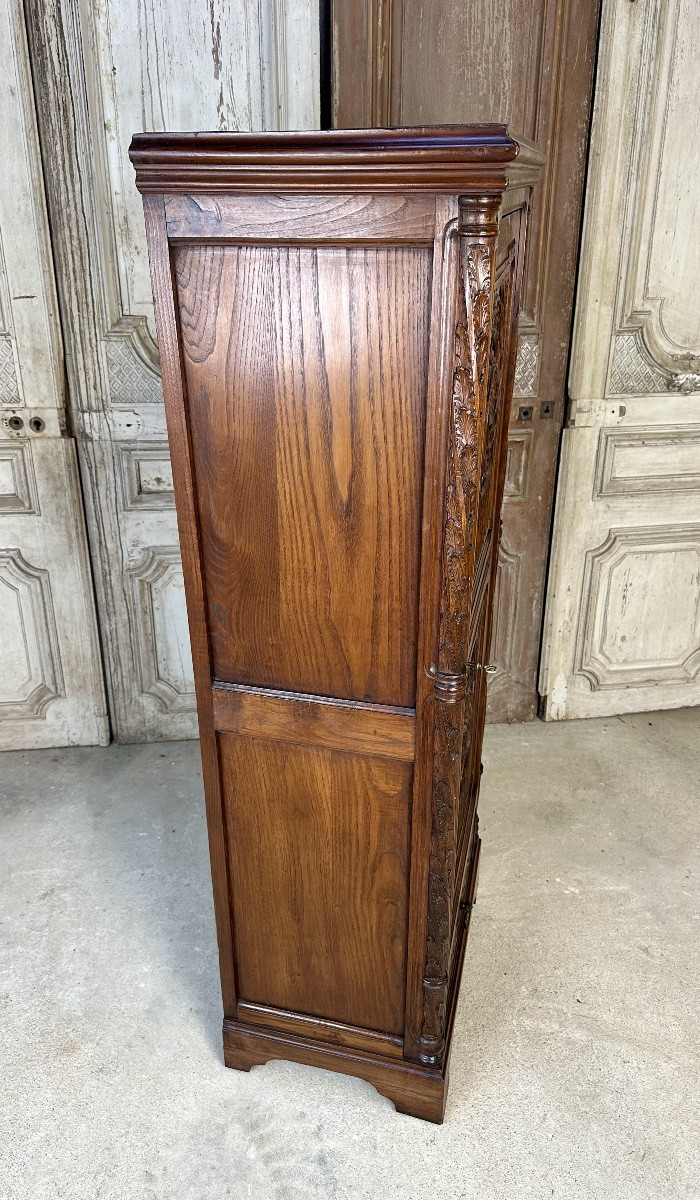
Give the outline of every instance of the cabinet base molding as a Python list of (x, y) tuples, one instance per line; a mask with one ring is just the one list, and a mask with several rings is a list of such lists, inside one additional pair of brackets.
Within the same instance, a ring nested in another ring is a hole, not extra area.
[(256, 1028), (227, 1018), (223, 1024), (224, 1059), (226, 1066), (245, 1071), (256, 1065), (262, 1065), (271, 1060), (282, 1059), (341, 1073), (364, 1079), (395, 1104), (397, 1111), (437, 1123), (443, 1122), (447, 1089), (447, 1076), (440, 1072), (391, 1058), (329, 1045), (321, 1046), (318, 1041)]
[[(474, 839), (465, 891), (468, 906), (459, 944), (456, 948), (447, 1022), (447, 1042), (443, 1072), (400, 1058), (400, 1038), (381, 1038), (387, 1043), (382, 1053), (373, 1053), (350, 1043), (367, 1037), (367, 1032), (309, 1017), (268, 1009), (270, 1021), (288, 1026), (284, 1031), (260, 1026), (265, 1017), (265, 1007), (240, 1001), (239, 1009), (251, 1022), (226, 1018), (223, 1023), (224, 1062), (227, 1067), (245, 1071), (274, 1059), (291, 1061), (364, 1079), (394, 1103), (397, 1111), (439, 1124), (443, 1123), (449, 1076), (449, 1059), (461, 977), (470, 925), (469, 918), (476, 898), (480, 844), (478, 836)], [(301, 1027), (308, 1022), (313, 1037), (306, 1037), (289, 1031), (293, 1025)], [(332, 1038), (336, 1044), (322, 1044), (323, 1037)]]
[(288, 1033), (303, 1038), (309, 1038), (338, 1047), (368, 1052), (381, 1057), (403, 1058), (403, 1038), (316, 1017), (239, 1000), (236, 1017), (238, 1024), (267, 1028), (282, 1034)]

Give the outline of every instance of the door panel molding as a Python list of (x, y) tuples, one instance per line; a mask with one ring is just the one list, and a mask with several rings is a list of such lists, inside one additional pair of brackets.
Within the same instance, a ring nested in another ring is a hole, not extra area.
[(527, 500), (530, 477), (530, 467), (532, 435), (532, 429), (510, 429), (509, 433), (504, 494), (512, 505), (515, 501), (523, 501)]
[(73, 440), (67, 435), (64, 408), (64, 364), (22, 0), (9, 0), (0, 13), (0, 53), (5, 73), (0, 96), (0, 158), (4, 166), (0, 188), (0, 544), (0, 590), (2, 594), (3, 631), (0, 649), (0, 749), (28, 749), (76, 744), (105, 744), (109, 735), (83, 509)]
[[(700, 197), (687, 180), (700, 155), (700, 34), (693, 6), (686, 0), (604, 1), (598, 75), (570, 375), (571, 425), (564, 433), (547, 604), (540, 686), (548, 720), (700, 704), (700, 655), (698, 531), (700, 527), (700, 323)], [(677, 313), (689, 309), (685, 332), (679, 327)]]
[(498, 558), (498, 569), (494, 599), (494, 634), (489, 660), (497, 669), (491, 684), (491, 689), (497, 694), (498, 690), (506, 685), (507, 677), (512, 674), (514, 659), (513, 649), (514, 635), (517, 618), (519, 583), (522, 556), (512, 551), (508, 546), (506, 540), (502, 539), (499, 547)]
[[(144, 463), (167, 442), (142, 211), (127, 153), (131, 137), (138, 129), (275, 128), (282, 122), (299, 127), (318, 124), (318, 25), (316, 0), (277, 0), (269, 6), (250, 0), (234, 6), (217, 0), (184, 8), (170, 0), (110, 0), (98, 7), (84, 0), (25, 0), (58, 280), (66, 343), (71, 422), (77, 436), (111, 709), (118, 738), (124, 742), (197, 735), (196, 714), (187, 692), (168, 692), (170, 673), (157, 656), (164, 650), (133, 634), (149, 627), (150, 615), (134, 598), (133, 564), (178, 543), (175, 511), (167, 490), (145, 491), (138, 479), (137, 445), (142, 445)], [(178, 626), (173, 646), (187, 647), (188, 633), (184, 608), (170, 611)]]
[[(634, 5), (605, 0), (600, 46), (615, 48), (601, 55), (592, 134), (594, 148), (588, 182), (570, 385), (573, 397), (700, 392), (700, 203), (694, 177), (700, 143), (697, 77), (700, 54), (700, 33), (691, 0), (644, 0)], [(684, 236), (680, 243), (673, 236), (682, 203)], [(678, 326), (678, 308), (686, 317), (685, 335)], [(601, 357), (591, 353), (593, 344), (607, 351)]]
[[(586, 553), (583, 587), (584, 601), (580, 612), (575, 669), (589, 680), (592, 692), (602, 688), (695, 680), (700, 670), (700, 525), (667, 524), (611, 528), (603, 545)], [(652, 606), (657, 609), (658, 625), (651, 631), (645, 612)], [(668, 608), (675, 609), (669, 621)]]
[[(642, 33), (644, 48), (637, 85), (637, 100), (629, 174), (630, 208), (626, 222), (618, 296), (617, 331), (637, 326), (640, 350), (664, 373), (668, 390), (700, 390), (700, 320), (690, 321), (694, 328), (689, 330), (687, 318), (700, 311), (700, 205), (696, 198), (697, 156), (688, 145), (700, 146), (700, 123), (697, 113), (697, 88), (684, 76), (688, 60), (700, 54), (700, 38), (696, 29), (697, 13), (687, 0), (673, 0), (669, 3), (649, 3), (645, 9)], [(687, 243), (680, 250), (669, 235), (674, 228), (679, 196), (683, 196)], [(694, 387), (682, 376), (697, 375)], [(679, 322), (679, 306), (687, 320)], [(678, 156), (679, 146), (685, 146), (685, 154)]]
[(139, 563), (129, 569), (131, 584), (140, 686), (143, 693), (155, 697), (163, 712), (196, 713), (196, 706), (192, 661), (188, 638), (182, 638), (182, 631), (187, 631), (183, 576), (179, 545), (148, 547)]
[(40, 516), (40, 511), (31, 445), (29, 440), (6, 443), (0, 443), (0, 514), (19, 513)]
[(0, 548), (0, 582), (4, 596), (2, 603), (3, 619), (3, 676), (8, 690), (0, 698), (0, 721), (44, 717), (50, 704), (65, 694), (60, 652), (48, 569), (37, 567), (28, 561), (18, 547)]
[(594, 498), (628, 495), (671, 494), (685, 491), (700, 492), (700, 427), (691, 425), (687, 427), (649, 425), (635, 428), (601, 429), (595, 467)]

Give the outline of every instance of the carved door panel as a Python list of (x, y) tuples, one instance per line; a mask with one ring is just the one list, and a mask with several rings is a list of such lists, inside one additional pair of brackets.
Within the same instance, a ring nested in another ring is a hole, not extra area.
[(541, 681), (548, 719), (559, 719), (700, 704), (700, 201), (696, 168), (700, 158), (700, 32), (693, 0), (644, 0), (631, 6), (626, 0), (604, 0), (596, 97), (570, 380), (573, 413), (565, 433), (558, 491)]
[(0, 56), (4, 65), (4, 85), (0, 91), (0, 156), (3, 166), (0, 200), (0, 571), (0, 749), (24, 749), (75, 744), (105, 744), (109, 736), (87, 545), (74, 442), (65, 432), (62, 353), (23, 16), (20, 0), (12, 0), (0, 12)]
[(464, 4), (457, 0), (434, 0), (429, 5), (410, 0), (367, 0), (353, 5), (334, 3), (333, 120), (337, 127), (425, 124), (436, 122), (503, 121), (547, 154), (547, 165), (534, 195), (515, 392), (511, 413), (506, 481), (503, 535), (499, 552), (495, 627), (489, 656), (498, 669), (489, 684), (488, 715), (491, 720), (530, 720), (537, 706), (537, 670), (556, 463), (565, 404), (565, 381), (582, 195), (599, 0), (536, 0), (492, 0), (479, 4)]
[(278, 2), (201, 0), (185, 6), (174, 0), (110, 0), (98, 6), (83, 0), (27, 0), (26, 9), (63, 326), (73, 426), (77, 435), (110, 701), (116, 735), (122, 741), (197, 736), (195, 697), (142, 212), (126, 150), (137, 130), (170, 130), (307, 127), (318, 124), (318, 18), (316, 0)]

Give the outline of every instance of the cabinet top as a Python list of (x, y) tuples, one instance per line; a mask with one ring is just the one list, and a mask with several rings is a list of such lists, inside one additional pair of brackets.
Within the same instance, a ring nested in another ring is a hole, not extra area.
[(412, 191), (459, 193), (503, 191), (508, 166), (522, 149), (526, 158), (531, 147), (511, 138), (505, 125), (485, 124), (341, 131), (281, 132), (142, 133), (134, 135), (129, 151), (139, 191), (161, 193), (198, 193)]

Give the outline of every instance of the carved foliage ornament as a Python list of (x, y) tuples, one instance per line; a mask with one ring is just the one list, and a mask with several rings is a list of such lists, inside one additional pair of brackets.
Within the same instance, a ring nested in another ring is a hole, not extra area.
[(478, 422), (484, 407), (490, 343), (492, 252), (490, 242), (463, 240), (455, 322), (450, 441), (447, 463), (438, 658), (437, 669), (433, 671), (435, 713), (432, 836), (428, 889), (428, 925), (426, 959), (423, 984), (424, 1005), (419, 1058), (427, 1065), (440, 1065), (445, 1043), (456, 847), (455, 827), (460, 790), (465, 699), (469, 676), (466, 659), (471, 577), (478, 499)]

